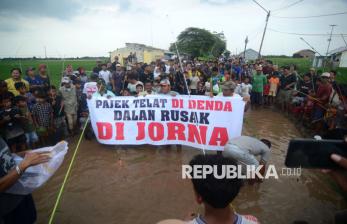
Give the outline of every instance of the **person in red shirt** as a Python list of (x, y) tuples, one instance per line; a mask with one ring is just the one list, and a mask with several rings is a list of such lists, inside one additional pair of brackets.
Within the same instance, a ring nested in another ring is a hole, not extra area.
[(312, 123), (315, 124), (315, 129), (316, 133), (320, 132), (322, 128), (322, 118), (323, 118), (326, 111), (327, 105), (329, 102), (329, 98), (331, 94), (332, 90), (332, 87), (330, 83), (330, 73), (326, 72), (320, 76), (320, 83), (317, 90), (316, 94), (314, 98), (315, 103), (313, 108)]

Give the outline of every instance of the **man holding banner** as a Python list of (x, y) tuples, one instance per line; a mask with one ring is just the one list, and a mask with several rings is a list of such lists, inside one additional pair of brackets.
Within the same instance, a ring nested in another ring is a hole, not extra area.
[[(160, 95), (141, 97), (121, 97), (106, 99), (97, 95), (88, 101), (92, 125), (98, 141), (103, 144), (132, 144), (136, 145), (143, 144), (163, 145), (178, 144), (190, 146), (205, 150), (222, 150), (229, 138), (237, 137), (241, 135), (245, 103), (241, 97), (225, 98), (212, 98), (204, 96), (187, 96), (181, 95), (174, 97), (165, 95)], [(169, 94), (170, 88), (165, 88), (164, 91)]]
[(169, 80), (168, 79), (164, 79), (160, 81), (160, 92), (159, 90), (158, 95), (165, 95), (176, 96), (180, 94), (176, 92), (171, 90), (171, 85)]
[[(108, 98), (115, 97), (115, 94), (111, 91), (107, 90), (106, 85), (106, 83), (104, 79), (99, 78), (97, 82), (97, 89), (98, 89), (95, 93), (94, 92), (92, 96), (95, 97), (104, 97)], [(91, 96), (88, 97), (91, 98)]]

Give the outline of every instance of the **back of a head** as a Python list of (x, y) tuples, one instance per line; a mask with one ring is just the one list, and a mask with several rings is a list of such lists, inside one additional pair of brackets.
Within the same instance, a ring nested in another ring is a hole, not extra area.
[(14, 83), (16, 84), (14, 85), (16, 90), (18, 90), (26, 86), (25, 85), (23, 82), (16, 82), (18, 83)]
[(271, 148), (272, 145), (270, 140), (266, 139), (262, 139), (259, 141), (261, 141), (270, 148)]
[[(207, 175), (205, 179), (192, 179), (194, 189), (198, 195), (202, 197), (203, 202), (206, 203), (214, 208), (226, 208), (234, 199), (237, 196), (242, 185), (242, 180), (237, 178), (227, 178), (226, 174), (224, 179), (217, 179), (213, 174)], [(211, 154), (207, 155), (196, 155), (190, 162), (190, 166), (194, 167), (194, 165), (208, 165), (212, 166), (217, 165), (218, 177), (222, 172), (222, 165), (230, 165), (237, 166), (237, 164), (232, 160), (221, 155)], [(227, 168), (225, 171), (227, 172)]]

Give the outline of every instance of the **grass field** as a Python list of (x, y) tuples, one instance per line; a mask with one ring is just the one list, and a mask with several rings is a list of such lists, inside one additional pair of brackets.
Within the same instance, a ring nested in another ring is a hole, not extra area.
[[(277, 64), (279, 66), (289, 65), (293, 64), (297, 66), (298, 71), (300, 75), (307, 73), (312, 66), (312, 62), (310, 59), (304, 58), (294, 58), (276, 57), (270, 57), (266, 59), (273, 61), (273, 64)], [(338, 68), (336, 69), (337, 73), (337, 77), (336, 79), (339, 83), (343, 84), (347, 84), (347, 68)], [(317, 71), (323, 72), (325, 71), (329, 71), (332, 69), (326, 68), (317, 68)]]
[(86, 71), (90, 71), (94, 68), (96, 64), (96, 60), (64, 60), (66, 61), (60, 60), (23, 60), (19, 61), (13, 60), (0, 60), (0, 79), (7, 79), (10, 75), (10, 70), (15, 67), (22, 68), (23, 73), (24, 73), (26, 68), (30, 66), (37, 68), (39, 64), (45, 64), (48, 66), (48, 70), (52, 84), (56, 85), (60, 83), (60, 80), (62, 72), (65, 69), (66, 65), (71, 64), (75, 71), (79, 66), (85, 67)]
[[(67, 64), (71, 64), (75, 70), (80, 66), (84, 67), (87, 71), (91, 71), (96, 65), (96, 61), (94, 60), (58, 60), (37, 60), (33, 59), (31, 60), (0, 60), (0, 79), (5, 79), (9, 77), (11, 68), (17, 67), (21, 67), (24, 72), (27, 67), (32, 66), (37, 68), (39, 64), (44, 64), (48, 65), (48, 69), (52, 84), (56, 85), (60, 83), (61, 74), (64, 68)], [(298, 67), (299, 74), (307, 73), (312, 64), (311, 60), (302, 58), (296, 58), (274, 57), (270, 57), (266, 59), (268, 59), (279, 66), (294, 64)], [(337, 80), (341, 83), (347, 84), (347, 68), (337, 68), (338, 74)]]
[(303, 73), (308, 72), (308, 71), (312, 66), (312, 62), (310, 59), (302, 58), (293, 58), (277, 57), (279, 58), (273, 57), (266, 58), (274, 63), (273, 64), (280, 66), (279, 67), (293, 64), (297, 66), (298, 71), (300, 74)]

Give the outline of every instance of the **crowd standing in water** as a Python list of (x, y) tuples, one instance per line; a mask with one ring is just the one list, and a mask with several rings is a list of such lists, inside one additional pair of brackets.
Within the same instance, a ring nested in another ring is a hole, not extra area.
[[(0, 164), (0, 192), (3, 192), (13, 184), (28, 167), (45, 162), (49, 159), (44, 153), (26, 153), (26, 150), (51, 145), (79, 133), (86, 123), (89, 115), (87, 101), (93, 97), (104, 96), (108, 98), (122, 96), (171, 95), (197, 95), (233, 97), (243, 98), (255, 111), (264, 107), (277, 107), (284, 112), (291, 115), (316, 134), (321, 134), (329, 130), (347, 128), (347, 87), (335, 82), (336, 71), (320, 73), (312, 69), (303, 74), (299, 74), (294, 65), (280, 67), (267, 60), (262, 59), (247, 63), (241, 58), (220, 58), (214, 61), (183, 60), (182, 67), (177, 59), (167, 60), (158, 60), (149, 64), (137, 62), (136, 55), (131, 54), (122, 66), (117, 56), (109, 63), (98, 63), (89, 76), (83, 67), (74, 68), (68, 64), (61, 75), (61, 84), (57, 86), (52, 85), (46, 64), (41, 64), (36, 68), (30, 67), (23, 71), (18, 68), (11, 69), (8, 79), (0, 81), (0, 131), (1, 135)], [(226, 220), (234, 220), (233, 223), (258, 223), (255, 217), (237, 215), (228, 205), (236, 197), (241, 186), (240, 180), (224, 180), (207, 179), (199, 181), (193, 181), (198, 203), (205, 203), (205, 217), (200, 216), (194, 219), (192, 223), (220, 223)], [(33, 223), (36, 219), (34, 206), (31, 196), (12, 196), (0, 193), (1, 200), (14, 203), (5, 210), (0, 203), (0, 214), (4, 223)], [(250, 150), (262, 156), (262, 160), (258, 162), (252, 157), (246, 158), (254, 164), (263, 164), (267, 162), (271, 145), (269, 141), (263, 140), (256, 143), (260, 148)], [(200, 164), (234, 164), (222, 155), (212, 155), (210, 156), (197, 156), (190, 162)], [(227, 153), (242, 157), (242, 146), (253, 139), (238, 139), (241, 146), (228, 144)], [(16, 167), (9, 152), (24, 156), (23, 162)], [(93, 134), (89, 127), (85, 134), (86, 138), (91, 139)], [(343, 163), (345, 158), (335, 158), (336, 162)], [(232, 149), (239, 150), (236, 154)]]

